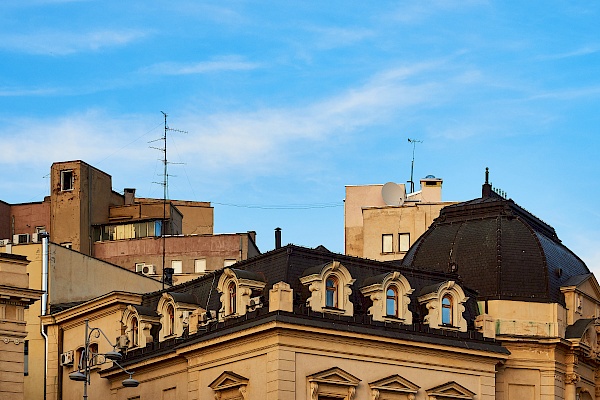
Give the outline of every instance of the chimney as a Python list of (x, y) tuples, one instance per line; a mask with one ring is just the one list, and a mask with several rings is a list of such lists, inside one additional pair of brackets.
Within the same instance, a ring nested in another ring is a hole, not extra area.
[(282, 247), (281, 244), (281, 228), (277, 227), (276, 229), (275, 227), (275, 249), (278, 249)]
[(136, 189), (134, 188), (126, 188), (124, 189), (125, 205), (132, 205), (134, 202), (135, 197), (135, 193)]

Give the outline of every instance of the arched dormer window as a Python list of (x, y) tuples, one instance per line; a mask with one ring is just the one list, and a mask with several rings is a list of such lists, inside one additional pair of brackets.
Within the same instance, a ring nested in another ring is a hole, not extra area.
[(237, 317), (245, 315), (251, 305), (252, 300), (257, 301), (256, 297), (259, 297), (266, 284), (264, 276), (254, 272), (230, 268), (225, 268), (219, 279), (217, 286), (217, 290), (220, 294), (221, 307), (218, 314), (220, 320)]
[(188, 325), (189, 317), (193, 311), (200, 307), (196, 298), (194, 295), (188, 293), (170, 292), (162, 294), (157, 306), (156, 311), (160, 317), (160, 321), (161, 327), (159, 337), (159, 341), (175, 336), (181, 336)]
[(447, 325), (453, 325), (453, 300), (451, 295), (450, 294), (446, 294), (442, 299), (442, 324)]
[(228, 314), (236, 314), (237, 310), (237, 299), (236, 295), (237, 289), (235, 282), (231, 281), (228, 287), (229, 300), (228, 305)]
[(396, 286), (390, 285), (386, 291), (386, 315), (389, 316), (398, 317), (398, 292)]
[(322, 312), (329, 312), (344, 315), (353, 316), (353, 304), (350, 300), (350, 295), (352, 292), (351, 286), (355, 281), (345, 267), (337, 261), (334, 261), (323, 265), (319, 265), (306, 269), (300, 279), (301, 283), (309, 288), (311, 295), (307, 300), (307, 304), (313, 311)]
[(140, 346), (139, 345), (139, 323), (137, 317), (133, 316), (131, 320), (130, 331), (130, 340), (131, 346), (136, 347)]
[(147, 343), (151, 343), (154, 339), (151, 333), (152, 329), (160, 325), (160, 317), (155, 309), (147, 307), (128, 305), (121, 319), (123, 325), (121, 333), (126, 337), (125, 343), (119, 341), (119, 343), (126, 344), (127, 347), (145, 347)]
[(325, 306), (332, 308), (337, 308), (338, 304), (338, 282), (335, 276), (329, 276), (326, 280), (326, 297)]
[(174, 334), (174, 330), (175, 314), (174, 307), (172, 304), (168, 304), (166, 310), (166, 335), (169, 336)]
[(465, 294), (461, 287), (453, 281), (446, 281), (441, 283), (425, 287), (422, 289), (418, 300), (420, 304), (425, 305), (428, 313), (424, 318), (424, 323), (433, 328), (458, 330), (463, 332), (467, 330), (467, 323), (463, 315), (465, 308), (464, 303), (469, 299)]
[(390, 321), (399, 322), (403, 324), (412, 324), (412, 313), (408, 307), (410, 303), (410, 295), (414, 290), (406, 278), (398, 271), (387, 273), (367, 278), (360, 289), (363, 295), (369, 297), (373, 304), (368, 310), (368, 314), (372, 316), (374, 321)]

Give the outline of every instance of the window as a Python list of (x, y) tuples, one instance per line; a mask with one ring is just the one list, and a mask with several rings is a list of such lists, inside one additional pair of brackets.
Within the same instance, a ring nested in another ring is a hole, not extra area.
[(409, 250), (410, 244), (410, 234), (408, 233), (399, 233), (399, 251), (402, 252), (406, 252)]
[(229, 301), (229, 314), (236, 314), (237, 308), (236, 306), (237, 302), (237, 295), (236, 297), (237, 288), (235, 282), (230, 282), (228, 289)]
[(61, 191), (69, 191), (73, 190), (73, 171), (71, 170), (64, 170), (62, 171), (61, 172)]
[(382, 253), (392, 253), (393, 251), (393, 235), (391, 234), (383, 234), (382, 237)]
[(398, 291), (394, 286), (390, 286), (386, 292), (386, 315), (396, 317), (398, 316)]
[(194, 269), (195, 273), (205, 273), (206, 271), (206, 259), (195, 259), (194, 262)]
[(445, 295), (442, 300), (442, 324), (447, 325), (451, 325), (453, 324), (452, 315), (452, 297), (449, 295)]
[(24, 376), (28, 376), (28, 370), (29, 352), (29, 340), (24, 340)]
[(169, 336), (174, 334), (174, 321), (175, 323), (174, 316), (174, 308), (172, 304), (168, 304), (167, 309), (167, 324), (166, 335)]
[(234, 259), (225, 259), (224, 262), (224, 267), (228, 267), (236, 263), (236, 260)]
[(338, 304), (337, 305), (338, 289), (338, 283), (336, 277), (331, 276), (326, 279), (326, 300), (325, 305), (326, 307), (337, 308)]
[(138, 331), (139, 326), (138, 319), (134, 316), (131, 321), (131, 343), (133, 347), (138, 347), (139, 345), (139, 339)]
[(171, 268), (173, 268), (175, 274), (181, 274), (183, 273), (182, 268), (182, 261), (180, 260), (173, 260), (171, 263)]
[(75, 353), (75, 361), (77, 361), (78, 369), (79, 370), (85, 369), (84, 368), (86, 364), (86, 360), (84, 358), (85, 354), (84, 353), (84, 347), (81, 347), (77, 349)]

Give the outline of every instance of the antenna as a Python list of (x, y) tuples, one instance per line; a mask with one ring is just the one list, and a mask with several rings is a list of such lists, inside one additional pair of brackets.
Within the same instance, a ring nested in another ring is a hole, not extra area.
[[(183, 133), (189, 133), (186, 131), (170, 128), (167, 123), (167, 115), (165, 112), (161, 111), (164, 117), (164, 135), (160, 138), (152, 141), (148, 143), (159, 141), (163, 141), (163, 148), (151, 147), (152, 148), (163, 152), (163, 182), (154, 182), (163, 185), (163, 216), (161, 229), (162, 243), (162, 287), (164, 290), (165, 274), (166, 239), (167, 229), (166, 209), (168, 190), (168, 171), (167, 167), (169, 163), (167, 160), (167, 135), (169, 131)], [(172, 229), (168, 230), (172, 232)]]
[(413, 144), (413, 150), (411, 167), (411, 171), (410, 180), (407, 182), (411, 184), (411, 193), (414, 193), (414, 185), (413, 176), (414, 168), (415, 148), (417, 143), (423, 143), (423, 141), (408, 138), (408, 142)]

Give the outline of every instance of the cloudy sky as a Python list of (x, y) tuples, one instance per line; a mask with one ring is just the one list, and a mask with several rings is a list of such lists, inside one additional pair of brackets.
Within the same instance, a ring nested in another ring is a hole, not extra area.
[(412, 148), (407, 138), (416, 139), (415, 178), (431, 174), (444, 179), (443, 200), (467, 200), (480, 196), (485, 167), (489, 167), (492, 183), (525, 208), (556, 228), (559, 237), (595, 271), (600, 273), (600, 162), (600, 2), (551, 1), (537, 2), (465, 0), (459, 1), (184, 1), (4, 0), (0, 4), (0, 199), (10, 203), (40, 201), (49, 191), (48, 173), (51, 162), (81, 159), (112, 175), (115, 191), (134, 186), (141, 197), (162, 197), (160, 152), (151, 148), (163, 133), (163, 110), (170, 128), (186, 131), (169, 133), (169, 198), (211, 201), (215, 208), (215, 233), (257, 231), (261, 251), (273, 248), (273, 228), (283, 228), (283, 242), (313, 247), (322, 244), (334, 251), (343, 252), (343, 200), (346, 186), (409, 180)]

